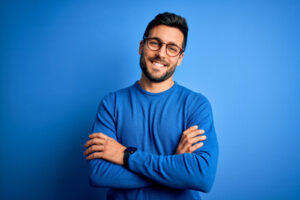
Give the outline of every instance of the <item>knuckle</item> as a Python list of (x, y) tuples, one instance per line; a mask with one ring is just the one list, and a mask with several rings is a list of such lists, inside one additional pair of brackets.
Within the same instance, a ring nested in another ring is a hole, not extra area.
[(92, 152), (89, 148), (87, 151), (86, 151), (87, 156), (88, 155)]
[(93, 159), (95, 158), (95, 153), (94, 153), (90, 155), (90, 158)]
[(93, 158), (99, 158), (99, 157), (98, 153), (93, 153)]

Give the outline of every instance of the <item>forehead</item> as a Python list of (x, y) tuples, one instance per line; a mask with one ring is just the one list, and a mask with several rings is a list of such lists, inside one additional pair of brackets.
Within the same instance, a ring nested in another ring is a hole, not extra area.
[(154, 27), (150, 30), (148, 38), (149, 37), (156, 37), (160, 39), (164, 42), (167, 43), (174, 43), (178, 45), (178, 46), (182, 46), (184, 40), (184, 36), (182, 32), (177, 28), (164, 25), (159, 25)]

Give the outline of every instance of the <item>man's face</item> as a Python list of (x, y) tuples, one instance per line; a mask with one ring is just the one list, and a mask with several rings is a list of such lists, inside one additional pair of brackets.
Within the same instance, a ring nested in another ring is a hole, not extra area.
[[(174, 57), (170, 57), (166, 52), (166, 45), (162, 45), (160, 49), (156, 51), (149, 49), (147, 45), (141, 40), (139, 48), (140, 60), (140, 66), (144, 74), (150, 81), (155, 82), (161, 82), (166, 80), (172, 77), (175, 70), (177, 66), (179, 66), (182, 60), (184, 53), (178, 55)], [(162, 42), (167, 44), (172, 43), (182, 48), (182, 45), (184, 40), (184, 36), (182, 32), (177, 28), (171, 27), (164, 25), (159, 25), (154, 27), (150, 30), (148, 38), (152, 38), (152, 37), (160, 39)]]

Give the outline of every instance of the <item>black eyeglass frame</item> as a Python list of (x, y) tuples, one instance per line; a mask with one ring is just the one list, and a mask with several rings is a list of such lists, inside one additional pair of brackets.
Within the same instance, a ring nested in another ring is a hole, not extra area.
[[(146, 40), (149, 39), (155, 39), (159, 41), (160, 43), (160, 47), (156, 50), (152, 50), (148, 45), (147, 43), (147, 45), (150, 50), (155, 51), (156, 51), (160, 50), (163, 44), (166, 44), (166, 51), (167, 55), (171, 57), (175, 57), (183, 53), (184, 51), (184, 49), (183, 49), (177, 45), (175, 44), (170, 44), (162, 42), (159, 38), (153, 37), (148, 37), (144, 36), (143, 39), (144, 43), (146, 43)], [(174, 56), (170, 56), (167, 51), (168, 44), (169, 45), (174, 45), (180, 49), (179, 53), (178, 54)]]

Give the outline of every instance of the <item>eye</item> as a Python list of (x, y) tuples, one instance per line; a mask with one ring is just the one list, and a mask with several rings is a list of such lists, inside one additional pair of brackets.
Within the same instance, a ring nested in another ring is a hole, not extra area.
[(159, 46), (159, 42), (155, 40), (150, 40), (149, 43), (150, 45), (155, 46)]
[(168, 50), (173, 53), (175, 53), (179, 51), (178, 47), (177, 47), (174, 45), (168, 45)]

